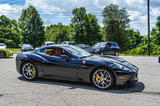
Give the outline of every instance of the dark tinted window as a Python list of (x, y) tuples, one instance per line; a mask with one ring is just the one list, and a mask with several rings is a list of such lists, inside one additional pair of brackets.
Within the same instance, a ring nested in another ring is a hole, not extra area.
[(69, 45), (75, 45), (75, 43), (71, 42), (69, 42)]
[(46, 54), (46, 48), (43, 48), (39, 50), (39, 54), (40, 53)]
[(116, 43), (110, 43), (111, 46), (118, 46), (118, 44)]

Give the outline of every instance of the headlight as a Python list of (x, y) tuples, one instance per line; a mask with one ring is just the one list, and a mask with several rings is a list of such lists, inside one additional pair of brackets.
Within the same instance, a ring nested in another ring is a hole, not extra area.
[(124, 66), (120, 65), (118, 65), (118, 69), (125, 70), (130, 70), (130, 69)]
[(123, 65), (116, 63), (114, 63), (112, 67), (115, 69), (117, 69), (125, 71), (135, 72), (135, 71)]

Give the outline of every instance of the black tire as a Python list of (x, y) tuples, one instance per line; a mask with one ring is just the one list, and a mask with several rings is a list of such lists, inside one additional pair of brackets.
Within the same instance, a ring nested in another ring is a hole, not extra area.
[(38, 71), (34, 63), (30, 62), (27, 62), (23, 64), (21, 68), (21, 72), (23, 76), (26, 80), (36, 80), (38, 77)]
[(105, 55), (104, 52), (100, 52), (100, 55), (103, 55), (101, 56)]
[(0, 51), (0, 58), (5, 58), (6, 57), (6, 53), (4, 51)]
[(117, 52), (116, 51), (115, 56), (119, 56), (119, 52)]
[[(98, 68), (100, 69), (96, 69), (91, 75), (91, 81), (94, 86), (99, 89), (104, 89), (102, 90), (106, 89), (109, 89), (113, 87), (115, 83), (115, 78), (112, 72), (109, 70), (102, 68)], [(99, 72), (104, 72), (103, 75), (104, 73), (103, 77), (104, 78), (102, 78), (102, 74), (99, 76), (96, 75), (101, 73)], [(100, 79), (99, 77), (100, 77), (101, 77)], [(98, 82), (97, 80), (98, 79)]]

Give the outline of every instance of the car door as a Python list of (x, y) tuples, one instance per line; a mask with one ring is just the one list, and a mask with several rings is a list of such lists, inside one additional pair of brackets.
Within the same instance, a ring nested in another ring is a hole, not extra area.
[[(43, 55), (44, 58), (48, 60), (49, 63), (43, 63), (45, 64), (44, 71), (46, 75), (53, 75), (53, 76), (66, 78), (73, 79), (77, 79), (77, 73), (80, 66), (81, 66), (77, 60), (71, 57), (70, 60), (62, 59), (61, 57), (57, 56), (55, 56)], [(60, 49), (62, 49), (61, 47)]]

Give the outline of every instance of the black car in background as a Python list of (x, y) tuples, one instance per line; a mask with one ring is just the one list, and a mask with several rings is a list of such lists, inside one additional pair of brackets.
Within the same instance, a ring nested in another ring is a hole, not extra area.
[(77, 46), (83, 49), (86, 49), (88, 47), (84, 44), (78, 44)]
[(88, 51), (95, 54), (107, 55), (111, 55), (118, 56), (120, 52), (120, 50), (119, 45), (115, 42), (99, 42), (94, 45), (93, 44), (92, 48)]
[(21, 48), (21, 50), (22, 52), (33, 51), (34, 49), (32, 45), (30, 44), (23, 44)]

